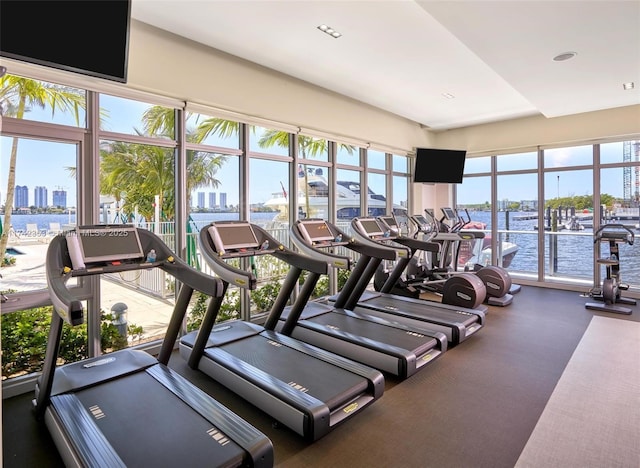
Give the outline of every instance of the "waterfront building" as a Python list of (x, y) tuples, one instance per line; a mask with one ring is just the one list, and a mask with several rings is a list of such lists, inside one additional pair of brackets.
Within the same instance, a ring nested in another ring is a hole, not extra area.
[(48, 206), (47, 199), (48, 201), (48, 191), (46, 187), (42, 186), (36, 186), (34, 190), (34, 206), (37, 208), (44, 208)]
[(220, 207), (221, 209), (225, 209), (227, 206), (227, 193), (221, 192), (220, 195)]
[(216, 207), (216, 193), (214, 192), (209, 192), (209, 209), (214, 210)]
[(28, 187), (19, 185), (15, 187), (14, 201), (14, 205), (15, 209), (23, 208), (27, 208), (29, 205)]
[(55, 207), (62, 208), (66, 208), (67, 206), (67, 191), (58, 189), (53, 191), (52, 194), (53, 199), (52, 204)]
[(198, 198), (197, 208), (201, 209), (205, 208), (205, 193), (203, 192), (198, 192), (197, 196)]

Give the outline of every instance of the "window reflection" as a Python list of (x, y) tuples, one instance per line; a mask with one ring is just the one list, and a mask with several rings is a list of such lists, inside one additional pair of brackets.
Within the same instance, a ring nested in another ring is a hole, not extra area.
[(491, 170), (491, 157), (488, 156), (484, 157), (471, 157), (467, 156), (465, 159), (465, 163), (464, 172), (465, 175), (490, 172)]
[[(9, 117), (40, 122), (84, 128), (86, 127), (86, 91), (71, 87), (48, 82), (30, 79), (7, 74), (2, 78), (2, 101), (0, 108), (2, 115)], [(20, 100), (24, 100), (25, 106), (23, 112), (19, 104)]]
[(404, 173), (408, 173), (409, 171), (408, 167), (409, 167), (408, 163), (409, 159), (405, 156), (397, 155), (393, 154), (392, 157), (392, 168), (393, 172)]
[(383, 170), (386, 169), (386, 154), (383, 152), (369, 149), (367, 152), (367, 168), (372, 169), (379, 169)]
[(516, 170), (535, 169), (538, 165), (538, 156), (537, 152), (528, 152), (526, 153), (521, 153), (505, 155), (502, 155), (496, 158), (497, 168), (498, 171), (509, 171)]
[(141, 134), (158, 138), (171, 139), (175, 138), (175, 110), (173, 109), (139, 101), (101, 94), (99, 98), (101, 113), (100, 130), (104, 131), (135, 135)]
[(288, 156), (290, 152), (289, 149), (289, 143), (290, 135), (288, 132), (272, 129), (268, 129), (257, 126), (250, 126), (250, 137), (249, 150), (252, 152), (265, 153), (282, 156)]
[(359, 148), (349, 144), (338, 143), (337, 145), (336, 160), (338, 164), (343, 164), (355, 166), (360, 166), (360, 157)]
[(231, 121), (198, 113), (188, 113), (186, 120), (187, 135), (188, 141), (214, 146), (236, 149), (238, 149), (240, 144), (239, 135), (240, 123)]
[(589, 165), (590, 167), (593, 163), (593, 145), (586, 145), (584, 146), (569, 147), (549, 149), (544, 150), (544, 168), (557, 168), (571, 166)]
[(298, 156), (302, 159), (310, 159), (327, 162), (329, 153), (329, 145), (326, 139), (312, 137), (303, 135), (298, 135)]

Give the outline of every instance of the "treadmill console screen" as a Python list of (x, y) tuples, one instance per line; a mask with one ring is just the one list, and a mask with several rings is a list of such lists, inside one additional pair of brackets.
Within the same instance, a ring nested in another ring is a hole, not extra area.
[(256, 248), (260, 245), (250, 223), (241, 223), (215, 224), (209, 227), (208, 231), (218, 252), (223, 252), (227, 250), (232, 250)]
[(441, 209), (444, 215), (447, 220), (454, 220), (456, 217), (452, 208), (446, 207), (445, 207)]
[(333, 241), (335, 237), (328, 225), (324, 220), (311, 220), (299, 223), (299, 228), (301, 233), (309, 243), (325, 241)]
[(381, 216), (377, 219), (379, 219), (383, 226), (390, 230), (392, 235), (396, 236), (396, 235), (400, 234), (400, 226), (398, 226), (398, 222), (394, 216)]
[(94, 263), (139, 259), (144, 257), (144, 256), (136, 227), (130, 226), (116, 227), (106, 226), (103, 228), (98, 227), (92, 228), (78, 228), (75, 233), (68, 233), (68, 235), (76, 235), (77, 237), (81, 255), (85, 264)]
[(360, 226), (365, 234), (369, 237), (382, 236), (384, 233), (383, 229), (379, 225), (378, 221), (372, 218), (366, 219), (357, 219), (356, 221)]
[(416, 215), (411, 218), (414, 219), (420, 227), (422, 229), (427, 229), (429, 225), (428, 221), (421, 215)]
[(391, 216), (383, 216), (379, 218), (388, 228), (397, 232), (399, 227), (395, 217)]

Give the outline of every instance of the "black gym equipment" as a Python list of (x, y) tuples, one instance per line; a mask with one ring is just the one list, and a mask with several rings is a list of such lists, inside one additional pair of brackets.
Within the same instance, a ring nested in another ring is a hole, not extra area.
[[(430, 266), (440, 253), (443, 247), (439, 243), (417, 238), (419, 231), (413, 237), (395, 236), (405, 248), (409, 250), (409, 255), (399, 259), (391, 269), (380, 265), (374, 278), (374, 290), (381, 292), (418, 299), (431, 300), (435, 302), (463, 308), (476, 310), (486, 313), (487, 307), (483, 305), (487, 296), (486, 286), (478, 276), (468, 272), (451, 275), (448, 268), (434, 268)], [(373, 228), (368, 231), (361, 227), (357, 232), (369, 239), (373, 237), (378, 237), (376, 231), (381, 229), (392, 231), (391, 227), (376, 228), (375, 224), (376, 220), (369, 221), (364, 224)], [(434, 294), (438, 299), (432, 300), (432, 296), (424, 297), (425, 292)], [(395, 223), (388, 219), (388, 223)]]
[[(402, 379), (406, 379), (441, 356), (447, 350), (447, 338), (444, 334), (425, 327), (409, 326), (393, 320), (376, 316), (366, 309), (356, 305), (367, 287), (377, 267), (383, 258), (396, 259), (396, 250), (371, 243), (363, 243), (348, 235), (332, 224), (322, 219), (305, 219), (296, 221), (291, 228), (291, 239), (301, 252), (307, 255), (309, 260), (322, 261), (335, 268), (350, 269), (351, 273), (335, 302), (326, 297), (311, 301), (298, 303), (283, 312), (278, 328), (283, 333), (363, 363)], [(308, 276), (299, 294), (308, 299), (321, 275), (315, 273)], [(360, 255), (352, 270), (352, 260), (344, 250), (350, 250)]]
[[(358, 217), (351, 221), (352, 232), (356, 238), (364, 242), (370, 241), (390, 247), (399, 246), (401, 250), (409, 249), (409, 255), (401, 256), (379, 292), (367, 290), (357, 303), (359, 307), (370, 309), (368, 313), (387, 318), (409, 325), (426, 327), (444, 333), (450, 345), (454, 346), (465, 340), (478, 331), (484, 326), (486, 306), (482, 306), (480, 301), (475, 302), (476, 308), (470, 308), (420, 299), (419, 297), (409, 297), (404, 294), (398, 295), (393, 294), (393, 286), (398, 283), (400, 276), (404, 270), (408, 261), (417, 251), (427, 248), (432, 244), (426, 241), (410, 238), (399, 234), (399, 227), (395, 217), (391, 216), (375, 217)], [(468, 292), (467, 288), (474, 288), (484, 291), (484, 285), (471, 274), (471, 280), (465, 283), (466, 275), (447, 279), (442, 298), (458, 294), (466, 296), (471, 295), (478, 295), (477, 291)]]
[[(308, 258), (287, 248), (257, 225), (243, 221), (217, 221), (206, 226), (199, 232), (199, 246), (204, 259), (221, 281), (225, 292), (230, 285), (250, 291), (257, 288), (257, 277), (251, 270), (251, 260), (258, 256), (269, 255), (285, 262), (291, 266), (264, 326), (249, 321), (233, 320), (215, 324), (222, 302), (222, 297), (211, 301), (199, 330), (187, 334), (180, 340), (180, 353), (192, 368), (200, 370), (309, 441), (314, 441), (324, 436), (338, 425), (367, 407), (381, 396), (384, 390), (384, 377), (379, 371), (308, 344), (275, 331), (275, 325), (304, 271), (314, 274), (326, 274), (328, 267), (326, 263)], [(300, 294), (294, 303), (294, 307), (303, 307), (308, 298)]]
[[(435, 219), (432, 212), (424, 210), (428, 216), (432, 217), (431, 225), (428, 240), (441, 244), (441, 250), (436, 262), (434, 261), (431, 268), (423, 267), (422, 271), (413, 274), (418, 277), (425, 277), (429, 279), (438, 278), (446, 278), (454, 275), (458, 275), (462, 272), (457, 271), (457, 257), (458, 249), (463, 242), (467, 241), (472, 242), (485, 236), (483, 232), (476, 230), (461, 230), (464, 224), (451, 208), (442, 208), (443, 218), (439, 221)], [(497, 266), (489, 265), (474, 265), (473, 270), (467, 271), (475, 275), (486, 285), (486, 304), (503, 307), (509, 305), (513, 302), (513, 296), (510, 292), (512, 285), (511, 277), (505, 269)], [(411, 216), (410, 218), (420, 232), (425, 221), (423, 216)], [(451, 225), (446, 225), (445, 220), (452, 221)]]
[(587, 302), (584, 306), (588, 309), (627, 315), (632, 314), (632, 309), (618, 305), (616, 304), (636, 305), (637, 301), (631, 298), (623, 297), (621, 291), (626, 290), (630, 287), (627, 284), (621, 283), (620, 264), (620, 244), (625, 243), (632, 246), (634, 242), (634, 234), (632, 230), (621, 224), (605, 224), (598, 229), (594, 234), (594, 243), (608, 244), (609, 248), (609, 256), (600, 258), (596, 260), (596, 264), (605, 266), (606, 272), (606, 276), (602, 283), (602, 288), (593, 288), (589, 293), (590, 297), (601, 302)]
[[(223, 293), (222, 282), (192, 268), (181, 260), (152, 232), (127, 225), (82, 226), (54, 237), (49, 245), (46, 257), (47, 282), (53, 307), (53, 312), (43, 371), (36, 384), (34, 410), (36, 418), (44, 421), (66, 466), (100, 467), (151, 466), (183, 466), (186, 461), (193, 466), (273, 466), (274, 457), (272, 444), (266, 436), (167, 366), (193, 291), (197, 290), (216, 299)], [(130, 348), (56, 367), (64, 322), (73, 327), (84, 322), (83, 301), (90, 297), (85, 288), (67, 288), (67, 282), (73, 277), (91, 285), (100, 274), (160, 268), (174, 276), (181, 285), (167, 331), (157, 360), (145, 351)], [(145, 254), (155, 250), (156, 261), (147, 261)]]

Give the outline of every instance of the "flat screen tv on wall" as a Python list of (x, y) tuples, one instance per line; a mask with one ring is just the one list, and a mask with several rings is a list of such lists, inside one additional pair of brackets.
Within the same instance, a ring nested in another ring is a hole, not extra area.
[(49, 1), (1, 0), (0, 5), (0, 56), (119, 82), (126, 83), (127, 77), (131, 0), (74, 0)]
[(462, 183), (466, 154), (466, 150), (439, 149), (433, 148), (417, 148), (414, 175), (414, 182), (429, 183)]

